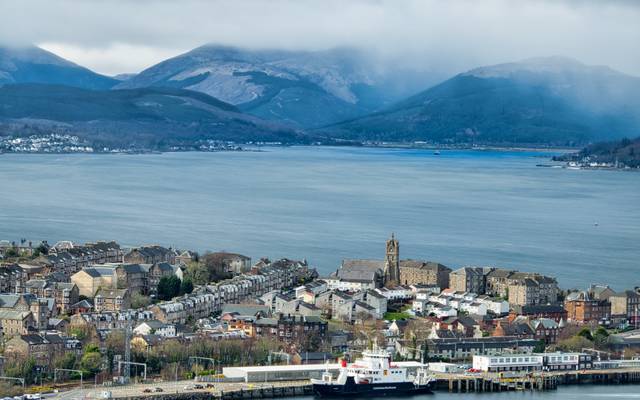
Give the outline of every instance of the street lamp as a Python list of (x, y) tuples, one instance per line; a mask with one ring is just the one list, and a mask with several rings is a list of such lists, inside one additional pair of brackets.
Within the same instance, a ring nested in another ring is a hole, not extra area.
[(80, 390), (82, 395), (83, 387), (83, 373), (81, 370), (67, 369), (60, 368), (56, 368), (54, 371), (54, 384), (56, 383), (57, 377), (57, 372), (60, 371), (72, 372), (76, 372), (80, 374)]
[[(213, 363), (214, 371), (215, 372), (216, 372), (215, 368), (216, 362), (216, 360), (212, 358), (195, 356), (191, 356), (189, 357), (189, 361), (190, 363), (192, 359), (196, 361), (196, 365), (198, 364), (198, 360), (203, 360), (208, 361)], [(218, 361), (218, 365), (220, 364)], [(216, 381), (217, 383), (217, 380)]]

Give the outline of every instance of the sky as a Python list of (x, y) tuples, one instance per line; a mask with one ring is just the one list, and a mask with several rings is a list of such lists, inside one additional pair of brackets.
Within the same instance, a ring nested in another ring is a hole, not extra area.
[(588, 64), (608, 65), (625, 73), (640, 76), (640, 1), (577, 0), (535, 1), (499, 0), (474, 1), (390, 0), (233, 0), (225, 1), (209, 0), (110, 0), (0, 0), (0, 43), (13, 45), (36, 44), (74, 62), (105, 74), (138, 72), (158, 62), (206, 43), (213, 43), (251, 48), (272, 48), (298, 50), (319, 50), (337, 47), (354, 47), (375, 53), (380, 60), (412, 68), (445, 70), (455, 73), (479, 66), (519, 60), (531, 57), (558, 55), (575, 58)]

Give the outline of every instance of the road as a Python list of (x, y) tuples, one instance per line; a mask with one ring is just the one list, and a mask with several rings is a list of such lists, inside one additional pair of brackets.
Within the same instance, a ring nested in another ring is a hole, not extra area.
[[(68, 400), (98, 399), (103, 391), (111, 391), (113, 398), (130, 397), (141, 397), (153, 395), (155, 393), (145, 393), (144, 390), (149, 389), (161, 388), (164, 394), (170, 393), (201, 392), (209, 392), (218, 393), (222, 391), (233, 391), (243, 389), (252, 389), (264, 387), (295, 386), (308, 384), (308, 381), (273, 382), (267, 383), (246, 383), (234, 382), (212, 383), (214, 388), (203, 389), (199, 390), (194, 389), (186, 390), (185, 387), (193, 385), (197, 383), (192, 380), (183, 380), (181, 381), (159, 382), (121, 386), (113, 386), (109, 387), (86, 385), (81, 391), (79, 388), (59, 393), (47, 398), (51, 399)], [(207, 383), (200, 383), (204, 386)]]

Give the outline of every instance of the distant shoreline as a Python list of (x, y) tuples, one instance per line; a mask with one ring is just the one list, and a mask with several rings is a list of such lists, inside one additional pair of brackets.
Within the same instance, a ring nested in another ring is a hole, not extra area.
[(263, 152), (265, 148), (304, 147), (343, 147), (366, 148), (403, 149), (434, 151), (480, 151), (517, 152), (537, 152), (541, 153), (552, 152), (572, 153), (580, 151), (580, 148), (562, 147), (539, 147), (517, 146), (512, 147), (508, 146), (485, 145), (479, 146), (459, 146), (430, 144), (420, 145), (404, 143), (387, 143), (381, 144), (364, 143), (360, 144), (308, 144), (256, 145), (248, 144), (238, 145), (240, 149), (228, 149), (206, 150), (193, 149), (185, 150), (157, 150), (145, 149), (125, 151), (9, 151), (0, 151), (0, 155), (7, 154), (39, 155), (48, 154), (54, 155), (71, 154), (121, 155), (144, 155), (168, 153), (184, 153), (188, 152), (209, 153), (238, 152)]

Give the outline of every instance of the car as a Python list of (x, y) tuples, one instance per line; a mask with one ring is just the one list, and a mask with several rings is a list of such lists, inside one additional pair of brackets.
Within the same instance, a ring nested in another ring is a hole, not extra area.
[(204, 386), (200, 384), (197, 384), (193, 385), (195, 389), (204, 389)]
[(152, 389), (148, 388), (146, 388), (142, 391), (145, 393), (151, 393), (152, 391)]
[(195, 389), (194, 385), (185, 385), (183, 389), (186, 390), (191, 390)]
[(153, 390), (156, 392), (163, 392), (163, 389), (159, 387), (157, 387)]
[(211, 383), (207, 383), (206, 386), (206, 388), (214, 388), (215, 386), (215, 385)]

